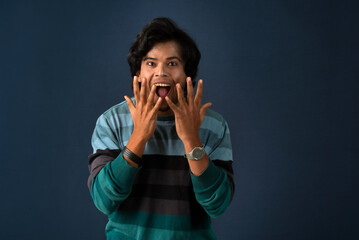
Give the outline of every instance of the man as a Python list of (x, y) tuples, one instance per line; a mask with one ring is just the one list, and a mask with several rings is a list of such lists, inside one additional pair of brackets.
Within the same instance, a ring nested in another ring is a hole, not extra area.
[(203, 81), (199, 80), (196, 95), (193, 90), (200, 54), (194, 41), (173, 22), (166, 18), (158, 18), (151, 21), (138, 35), (129, 52), (128, 60), (133, 78), (133, 86), (134, 98), (125, 97), (125, 101), (112, 107), (99, 117), (92, 138), (94, 153), (89, 156), (90, 177), (88, 182), (92, 198), (97, 208), (110, 217), (106, 229), (107, 239), (216, 239), (211, 227), (210, 217), (218, 217), (226, 210), (232, 198), (234, 189), (232, 165), (232, 151), (228, 126), (224, 119), (217, 113), (209, 109), (211, 103), (201, 104), (203, 88)]

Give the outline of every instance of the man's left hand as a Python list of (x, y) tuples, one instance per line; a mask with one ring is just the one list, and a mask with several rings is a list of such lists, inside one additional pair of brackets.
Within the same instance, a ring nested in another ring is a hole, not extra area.
[(192, 82), (190, 77), (187, 77), (187, 102), (184, 96), (183, 91), (179, 83), (176, 85), (178, 102), (179, 103), (175, 104), (166, 96), (166, 100), (169, 106), (172, 110), (174, 112), (176, 125), (176, 130), (179, 137), (185, 145), (185, 147), (191, 145), (198, 145), (199, 137), (199, 129), (204, 119), (205, 114), (207, 110), (212, 104), (210, 103), (206, 103), (201, 107), (202, 96), (203, 92), (203, 81), (199, 79), (196, 95), (194, 98), (194, 91)]

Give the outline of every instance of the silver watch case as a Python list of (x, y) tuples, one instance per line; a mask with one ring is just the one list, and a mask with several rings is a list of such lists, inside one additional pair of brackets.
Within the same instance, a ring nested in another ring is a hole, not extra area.
[(197, 147), (193, 148), (191, 152), (187, 154), (185, 154), (185, 157), (190, 160), (194, 160), (198, 161), (198, 160), (202, 159), (205, 154), (205, 151), (203, 147)]

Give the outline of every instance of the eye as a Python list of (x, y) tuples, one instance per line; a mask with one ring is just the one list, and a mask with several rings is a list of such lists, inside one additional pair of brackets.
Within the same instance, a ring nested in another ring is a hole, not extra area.
[(179, 64), (176, 62), (169, 62), (168, 65), (171, 66), (177, 66)]
[(154, 66), (155, 64), (155, 63), (151, 61), (147, 61), (146, 64), (146, 65), (150, 66)]

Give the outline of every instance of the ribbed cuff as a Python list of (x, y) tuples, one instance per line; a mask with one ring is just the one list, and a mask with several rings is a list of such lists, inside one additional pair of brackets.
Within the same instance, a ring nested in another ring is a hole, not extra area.
[(191, 173), (192, 185), (193, 183), (194, 190), (195, 192), (199, 192), (212, 186), (216, 183), (218, 179), (221, 175), (221, 169), (220, 169), (213, 164), (211, 160), (210, 160), (208, 165), (207, 167), (201, 175), (197, 176)]

